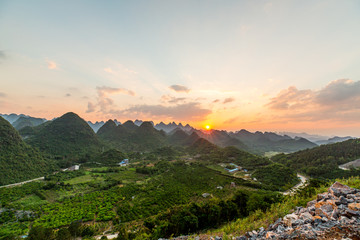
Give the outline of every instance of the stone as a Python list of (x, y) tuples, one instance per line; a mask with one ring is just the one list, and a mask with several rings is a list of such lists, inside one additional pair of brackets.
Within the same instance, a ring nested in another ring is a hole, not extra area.
[(340, 204), (342, 204), (346, 205), (348, 203), (347, 199), (343, 196), (339, 196), (341, 197), (339, 198)]
[(354, 211), (359, 211), (360, 209), (360, 203), (350, 203), (349, 205), (348, 203), (348, 208)]
[(308, 208), (315, 205), (317, 202), (317, 200), (314, 200), (307, 203), (307, 208)]
[(265, 237), (267, 238), (265, 239), (274, 239), (278, 237), (278, 234), (275, 233), (271, 231), (270, 231), (268, 232), (267, 232)]
[(298, 219), (298, 215), (297, 215), (294, 213), (290, 214), (289, 214), (284, 217), (284, 222), (287, 226), (291, 227), (292, 226), (292, 222), (293, 222)]
[(350, 209), (346, 209), (348, 210), (345, 210), (345, 214), (344, 215), (348, 217), (356, 216), (360, 216), (360, 212), (358, 211), (354, 211)]

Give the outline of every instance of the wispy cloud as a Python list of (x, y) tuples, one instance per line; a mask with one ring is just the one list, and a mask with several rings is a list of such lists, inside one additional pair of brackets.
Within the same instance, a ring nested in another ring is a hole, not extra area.
[(187, 93), (191, 90), (185, 86), (179, 85), (171, 85), (169, 88), (174, 91), (177, 92), (183, 92)]
[(231, 97), (227, 98), (225, 98), (223, 102), (225, 104), (235, 101), (235, 99)]
[(0, 93), (0, 97), (3, 98), (7, 96), (5, 93), (1, 92)]
[(98, 95), (102, 97), (104, 97), (108, 95), (109, 94), (114, 94), (121, 93), (126, 94), (131, 96), (135, 96), (136, 95), (134, 91), (123, 88), (115, 88), (104, 86), (100, 87), (96, 87)]
[(5, 53), (5, 51), (1, 50), (0, 51), (0, 59), (5, 59), (7, 57)]
[(86, 111), (87, 113), (94, 112), (98, 107), (100, 112), (104, 113), (108, 113), (109, 107), (113, 106), (114, 101), (108, 96), (116, 94), (120, 94), (120, 93), (132, 96), (135, 96), (136, 94), (134, 91), (123, 88), (115, 88), (106, 86), (102, 86), (100, 87), (96, 87), (97, 93), (97, 99), (96, 103), (90, 102), (88, 102), (88, 107)]
[(70, 97), (71, 95), (72, 94), (68, 93), (64, 96), (66, 97)]
[(177, 98), (173, 96), (169, 95), (163, 95), (160, 100), (161, 102), (166, 103), (174, 104), (182, 102), (183, 103), (188, 99), (183, 97), (181, 98)]
[(47, 59), (46, 61), (48, 69), (49, 69), (53, 70), (58, 69), (57, 63), (51, 60)]

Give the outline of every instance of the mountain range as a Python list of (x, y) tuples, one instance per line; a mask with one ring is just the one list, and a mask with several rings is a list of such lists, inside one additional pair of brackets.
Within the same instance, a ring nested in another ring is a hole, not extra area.
[[(258, 154), (263, 154), (267, 152), (283, 152), (288, 153), (315, 147), (319, 145), (344, 141), (353, 138), (349, 136), (328, 138), (323, 136), (301, 133), (294, 133), (286, 132), (278, 134), (271, 132), (250, 132), (244, 129), (236, 132), (232, 132), (217, 130), (204, 131), (196, 129), (188, 124), (184, 125), (180, 123), (171, 122), (167, 124), (163, 122), (155, 124), (151, 121), (144, 121), (136, 119), (134, 122), (130, 120), (122, 124), (115, 119), (108, 122), (101, 121), (94, 122), (88, 121), (87, 123), (102, 141), (109, 143), (113, 146), (117, 145), (120, 149), (127, 150), (135, 149), (146, 150), (153, 146), (163, 146), (167, 144), (178, 145), (186, 145), (192, 140), (185, 140), (193, 133), (200, 137), (205, 139), (212, 143), (222, 147), (233, 146), (243, 150)], [(37, 127), (48, 120), (41, 118), (36, 118), (22, 114), (0, 114), (7, 120), (17, 129), (21, 131), (25, 138), (30, 137), (30, 131), (37, 131), (42, 128), (29, 129), (25, 127)], [(145, 122), (147, 126), (147, 134), (151, 134), (143, 139), (137, 136), (142, 134), (140, 132), (134, 133), (137, 128), (142, 126)], [(140, 138), (143, 142), (147, 141), (147, 145), (136, 143)], [(31, 138), (29, 141), (37, 141)], [(158, 132), (162, 132), (159, 136)]]

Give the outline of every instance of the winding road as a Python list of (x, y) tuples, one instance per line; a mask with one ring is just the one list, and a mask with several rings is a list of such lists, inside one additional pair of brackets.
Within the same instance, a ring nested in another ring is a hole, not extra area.
[(283, 191), (283, 195), (293, 195), (296, 191), (297, 190), (302, 187), (304, 187), (308, 184), (307, 183), (308, 178), (302, 175), (298, 174), (297, 173), (297, 177), (300, 178), (301, 182), (296, 185), (290, 189), (284, 192)]
[(37, 178), (21, 182), (7, 185), (0, 186), (0, 188), (3, 188), (12, 187), (24, 184), (31, 182), (40, 180), (44, 180), (44, 177), (40, 177), (38, 178)]

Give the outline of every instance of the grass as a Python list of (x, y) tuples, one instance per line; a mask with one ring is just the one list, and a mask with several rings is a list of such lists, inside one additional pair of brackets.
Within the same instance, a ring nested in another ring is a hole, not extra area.
[(22, 209), (32, 209), (37, 207), (43, 204), (49, 203), (45, 200), (43, 200), (39, 197), (35, 195), (29, 195), (13, 203), (20, 206), (21, 206)]
[[(94, 181), (94, 177), (93, 176), (95, 175), (89, 174), (81, 176), (80, 176), (66, 181), (64, 182), (72, 185), (78, 184), (85, 183), (89, 182)], [(95, 178), (98, 180), (103, 179), (100, 177)]]

